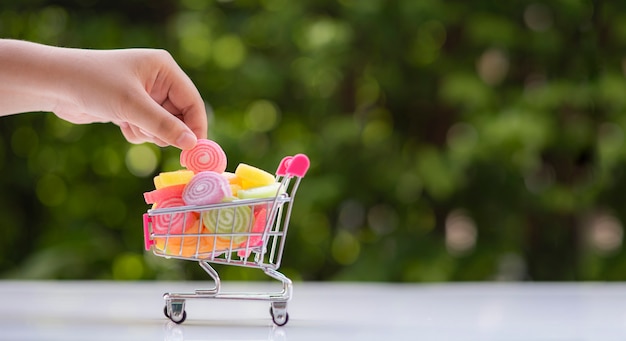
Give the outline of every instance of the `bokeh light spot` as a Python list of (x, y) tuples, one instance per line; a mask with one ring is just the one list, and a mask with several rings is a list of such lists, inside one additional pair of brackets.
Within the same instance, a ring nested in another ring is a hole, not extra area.
[(313, 212), (307, 214), (301, 223), (302, 227), (302, 231), (306, 231), (303, 239), (309, 244), (318, 245), (327, 243), (330, 238), (330, 224), (326, 215), (318, 212)]
[(42, 9), (37, 15), (32, 17), (32, 26), (37, 28), (37, 33), (40, 39), (45, 42), (55, 42), (66, 28), (68, 15), (65, 9), (59, 6), (50, 6)]
[(93, 152), (95, 153), (93, 155), (92, 165), (94, 172), (100, 175), (105, 176), (109, 176), (118, 174), (121, 168), (122, 163), (120, 156), (116, 150), (110, 147), (103, 147)]
[(348, 265), (354, 263), (357, 259), (360, 253), (360, 244), (358, 240), (350, 233), (344, 230), (340, 230), (337, 234), (333, 240), (331, 248), (331, 252), (334, 260), (338, 263), (342, 265)]
[(478, 133), (474, 126), (470, 124), (462, 122), (459, 122), (450, 127), (447, 133), (447, 143), (450, 148), (454, 150), (467, 149), (471, 149), (477, 144), (478, 140)]
[(509, 67), (509, 60), (502, 50), (498, 49), (487, 49), (480, 57), (477, 63), (477, 71), (481, 79), (487, 84), (492, 85), (496, 85), (502, 82), (508, 73)]
[(64, 181), (58, 176), (54, 174), (44, 174), (38, 181), (36, 185), (36, 193), (38, 198), (41, 203), (47, 206), (57, 206), (63, 203), (66, 199), (68, 190), (66, 185)]
[(367, 220), (370, 227), (376, 234), (381, 235), (385, 235), (390, 233), (397, 227), (398, 217), (396, 210), (390, 206), (385, 204), (380, 204), (369, 208), (367, 216)]
[(586, 239), (587, 243), (592, 249), (601, 254), (609, 254), (618, 250), (621, 248), (623, 241), (624, 229), (622, 224), (614, 215), (604, 212), (599, 212), (592, 215), (587, 221), (585, 225)]
[(245, 46), (239, 37), (235, 35), (225, 35), (216, 40), (214, 44), (213, 58), (217, 66), (223, 69), (233, 69), (241, 65), (245, 58), (247, 52)]
[(541, 32), (546, 31), (552, 27), (553, 21), (552, 14), (547, 6), (543, 4), (538, 3), (534, 3), (527, 6), (524, 12), (524, 21), (528, 28), (534, 31)]
[(392, 128), (390, 124), (383, 120), (372, 120), (366, 124), (363, 130), (362, 135), (362, 140), (364, 145), (369, 146), (374, 146), (379, 144), (384, 141), (391, 136), (392, 132)]
[(145, 145), (135, 145), (130, 147), (126, 154), (126, 165), (128, 169), (134, 176), (145, 177), (151, 174), (155, 171), (158, 164), (158, 157), (154, 149)]
[(447, 216), (445, 223), (445, 241), (448, 252), (454, 255), (461, 255), (469, 252), (475, 247), (477, 239), (477, 229), (472, 218), (467, 215), (463, 210), (454, 210)]
[(61, 119), (54, 115), (50, 115), (47, 124), (47, 128), (52, 135), (57, 138), (65, 142), (72, 142), (76, 141), (81, 138), (84, 132), (86, 125), (77, 125)]
[(325, 20), (319, 20), (315, 22), (309, 27), (308, 34), (308, 43), (311, 48), (318, 48), (323, 46), (333, 41), (337, 33), (336, 25), (332, 21), (324, 19)]
[(257, 100), (250, 104), (246, 112), (245, 121), (248, 128), (253, 131), (262, 132), (267, 132), (277, 125), (279, 115), (279, 111), (275, 104), (266, 100)]
[(211, 39), (211, 32), (210, 28), (206, 22), (194, 15), (186, 14), (178, 17), (176, 24), (176, 33), (179, 38), (179, 42), (182, 54), (181, 57), (185, 64), (191, 67), (197, 67), (203, 65), (210, 59), (212, 50)]
[(445, 27), (440, 21), (432, 20), (424, 23), (419, 27), (413, 43), (409, 50), (411, 59), (418, 65), (427, 65), (433, 63), (439, 56), (441, 48), (445, 42), (447, 37), (447, 32)]
[(143, 261), (141, 256), (136, 254), (127, 253), (118, 256), (113, 260), (112, 269), (113, 280), (137, 280), (142, 278), (144, 271), (144, 266)]

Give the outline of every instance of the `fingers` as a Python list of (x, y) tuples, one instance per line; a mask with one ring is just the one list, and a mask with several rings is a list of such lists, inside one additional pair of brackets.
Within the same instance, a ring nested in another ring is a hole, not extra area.
[[(157, 141), (183, 149), (191, 149), (196, 143), (198, 138), (207, 138), (207, 118), (204, 103), (195, 85), (166, 51), (148, 51), (147, 55), (143, 55), (142, 61), (137, 75), (143, 88), (136, 88), (125, 94), (126, 100), (121, 102), (126, 104), (118, 109), (124, 110), (121, 120), (129, 123), (128, 127), (122, 129), (123, 134), (131, 138)], [(138, 51), (139, 55), (146, 51)]]
[(165, 147), (168, 145), (166, 142), (147, 133), (140, 128), (136, 126), (130, 124), (126, 122), (122, 122), (120, 123), (115, 123), (119, 126), (122, 133), (126, 140), (131, 143), (138, 144), (146, 142), (150, 142), (155, 144), (161, 147)]
[(183, 122), (194, 134), (198, 138), (207, 138), (207, 116), (205, 112), (204, 105), (200, 110), (194, 109), (190, 109), (187, 111), (182, 111), (167, 98), (161, 105), (162, 107)]
[(172, 77), (168, 81), (170, 85), (168, 88), (166, 100), (163, 104), (163, 107), (172, 114), (179, 115), (183, 121), (195, 135), (198, 138), (207, 138), (207, 121), (206, 110), (202, 98), (197, 89), (191, 80), (177, 64), (171, 59), (169, 78)]
[[(127, 113), (124, 120), (130, 124), (130, 129), (123, 130), (128, 134), (136, 138), (144, 139), (148, 141), (161, 141), (167, 145), (171, 145), (184, 150), (193, 148), (197, 141), (197, 137), (185, 123), (162, 107), (148, 96), (145, 95), (128, 104)], [(141, 127), (140, 130), (132, 127)]]

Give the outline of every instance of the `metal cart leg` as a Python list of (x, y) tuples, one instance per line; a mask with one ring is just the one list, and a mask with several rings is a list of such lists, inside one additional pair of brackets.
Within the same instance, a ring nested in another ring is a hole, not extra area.
[(214, 280), (215, 286), (209, 289), (199, 289), (195, 291), (199, 295), (206, 295), (210, 296), (217, 295), (220, 291), (221, 285), (221, 281), (219, 275), (215, 269), (206, 261), (200, 261), (199, 264), (210, 276)]
[(292, 281), (287, 277), (283, 274), (273, 269), (266, 268), (264, 271), (267, 275), (277, 280), (282, 282), (283, 286), (283, 291), (277, 294), (279, 295), (273, 294), (271, 299), (278, 301), (287, 301), (291, 298), (292, 294)]
[(271, 299), (270, 308), (270, 314), (274, 323), (278, 326), (284, 326), (288, 322), (289, 318), (287, 310), (287, 301), (290, 300), (292, 293), (292, 281), (283, 274), (275, 270), (271, 269), (265, 269), (265, 273), (269, 276), (273, 278), (282, 282), (283, 286), (283, 291), (277, 295), (272, 295)]

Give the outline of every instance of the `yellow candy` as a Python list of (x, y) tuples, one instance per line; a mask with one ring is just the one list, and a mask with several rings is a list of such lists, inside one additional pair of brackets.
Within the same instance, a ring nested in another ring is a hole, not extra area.
[(169, 186), (184, 184), (186, 184), (190, 181), (194, 174), (194, 172), (190, 170), (176, 170), (178, 171), (163, 172), (158, 175), (154, 179), (155, 188), (158, 189)]
[(278, 194), (285, 193), (284, 188), (281, 188), (281, 183), (275, 182), (269, 185), (251, 188), (246, 189), (242, 189), (237, 192), (237, 196), (241, 199), (252, 199), (272, 197), (276, 196)]
[(230, 184), (235, 184), (240, 185), (241, 183), (241, 178), (240, 178), (234, 173), (228, 172), (224, 172), (223, 171), (222, 176), (227, 179)]
[(235, 171), (235, 175), (241, 179), (241, 185), (243, 189), (265, 186), (269, 185), (275, 182), (275, 176), (265, 171), (255, 167), (240, 162)]
[(231, 188), (231, 192), (233, 196), (237, 196), (239, 191), (242, 189), (242, 186), (238, 184), (229, 184), (230, 188)]

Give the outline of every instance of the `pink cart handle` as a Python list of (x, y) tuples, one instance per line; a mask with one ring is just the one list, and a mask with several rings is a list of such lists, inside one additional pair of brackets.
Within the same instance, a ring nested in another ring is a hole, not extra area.
[(300, 178), (304, 177), (308, 170), (310, 166), (310, 160), (306, 155), (302, 154), (295, 154), (290, 161), (287, 170), (287, 174), (289, 174), (300, 177)]
[(291, 160), (294, 157), (290, 156), (287, 156), (282, 159), (276, 172), (276, 175), (281, 176), (285, 176), (287, 173), (287, 169)]
[(149, 226), (152, 221), (151, 217), (146, 213), (143, 216), (144, 237), (144, 239), (145, 250), (148, 252), (155, 243), (154, 240), (150, 239), (150, 230)]
[(276, 172), (276, 175), (281, 176), (291, 175), (292, 176), (304, 177), (310, 166), (310, 161), (308, 157), (304, 154), (297, 154), (293, 156), (288, 156), (283, 158)]

